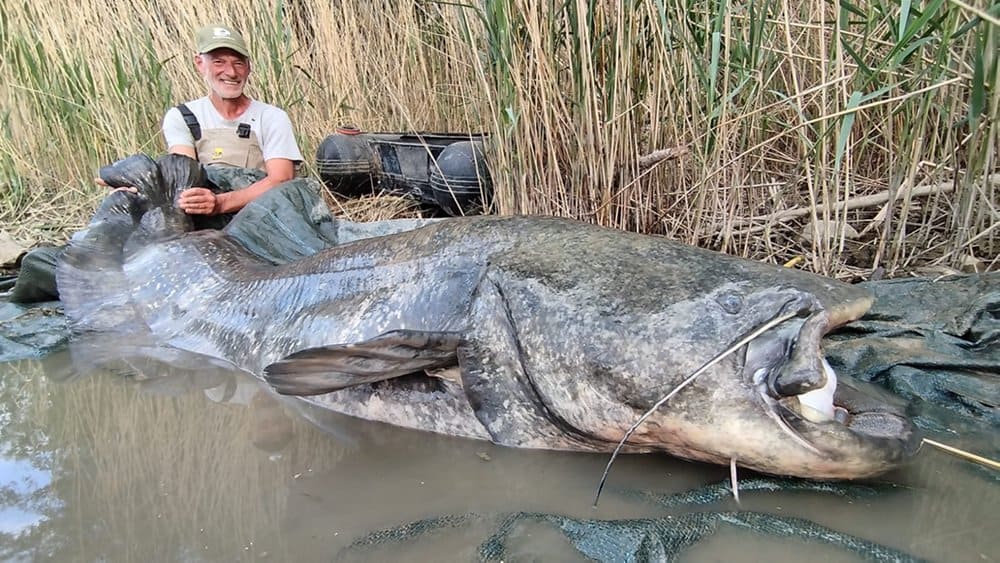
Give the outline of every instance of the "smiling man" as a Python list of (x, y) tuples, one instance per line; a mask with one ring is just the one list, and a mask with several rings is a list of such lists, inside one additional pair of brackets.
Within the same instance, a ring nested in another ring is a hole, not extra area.
[[(234, 28), (222, 25), (209, 25), (196, 32), (195, 66), (208, 86), (208, 95), (167, 110), (163, 120), (162, 130), (169, 152), (193, 157), (218, 177), (230, 176), (241, 181), (232, 181), (214, 191), (205, 187), (193, 187), (183, 191), (178, 198), (178, 206), (193, 217), (198, 228), (223, 228), (236, 212), (269, 190), (295, 177), (296, 164), (303, 160), (290, 120), (283, 109), (249, 98), (244, 91), (251, 72), (250, 54), (244, 39)], [(45, 247), (34, 248), (22, 260), (20, 272), (10, 296), (10, 302), (25, 303), (57, 299), (59, 294), (55, 277), (55, 268), (64, 247)], [(266, 176), (247, 185), (244, 168), (263, 171)], [(291, 186), (319, 198), (317, 189), (306, 184)], [(216, 167), (232, 167), (232, 173)], [(94, 178), (97, 183), (107, 185), (102, 179)]]
[(266, 173), (265, 177), (243, 189), (224, 193), (216, 193), (206, 188), (196, 187), (183, 191), (179, 198), (179, 206), (191, 215), (214, 215), (236, 212), (271, 188), (294, 177), (296, 164), (303, 160), (287, 113), (280, 108), (250, 98), (244, 92), (251, 70), (250, 54), (243, 37), (233, 28), (222, 25), (209, 25), (196, 32), (195, 66), (204, 79), (209, 90), (208, 95), (170, 109), (164, 116), (162, 130), (169, 152), (186, 155), (197, 159), (205, 166), (227, 166), (258, 169)]

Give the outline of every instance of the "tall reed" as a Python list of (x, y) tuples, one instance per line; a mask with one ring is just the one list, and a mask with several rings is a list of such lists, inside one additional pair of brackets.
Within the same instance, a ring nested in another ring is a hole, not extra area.
[[(165, 108), (204, 93), (191, 62), (193, 30), (210, 21), (226, 21), (246, 32), (254, 54), (253, 95), (288, 109), (307, 155), (339, 124), (351, 123), (367, 130), (484, 131), (492, 136), (489, 159), (497, 191), (497, 213), (554, 213), (625, 229), (657, 233), (736, 254), (779, 261), (805, 254), (808, 268), (845, 277), (932, 264), (954, 267), (970, 262), (995, 268), (999, 253), (997, 28), (1000, 8), (946, 0), (734, 3), (723, 0), (602, 0), (457, 2), (424, 0), (318, 3), (276, 0), (251, 5), (223, 0), (207, 8), (173, 0), (113, 0), (109, 3), (86, 1), (63, 6), (21, 3), (5, 8), (0, 20), (0, 95), (4, 99), (0, 140), (0, 219), (24, 238), (58, 238), (81, 223), (102, 193), (89, 182), (97, 166), (132, 151), (163, 151), (156, 125)], [(678, 158), (655, 161), (663, 148)]]

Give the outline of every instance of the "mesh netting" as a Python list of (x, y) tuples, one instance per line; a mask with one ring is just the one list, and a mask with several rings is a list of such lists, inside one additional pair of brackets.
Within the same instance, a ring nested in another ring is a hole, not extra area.
[[(529, 535), (540, 535), (539, 527), (555, 530), (582, 556), (598, 561), (617, 562), (675, 561), (689, 548), (725, 527), (745, 529), (762, 536), (786, 538), (793, 542), (824, 544), (869, 561), (918, 561), (913, 557), (898, 550), (828, 528), (808, 520), (749, 511), (707, 511), (701, 510), (655, 518), (619, 519), (592, 519), (533, 512), (520, 512), (497, 514), (455, 514), (423, 519), (372, 532), (356, 539), (337, 555), (342, 560), (378, 558), (378, 549), (431, 540), (444, 530), (485, 526), (488, 531), (476, 550), (476, 557), (482, 561), (520, 560), (523, 556), (519, 540)], [(884, 491), (877, 487), (846, 484), (816, 483), (792, 480), (759, 478), (740, 481), (740, 491), (805, 491), (827, 493), (850, 498), (869, 497)], [(627, 496), (670, 509), (694, 508), (711, 504), (732, 495), (728, 483), (720, 483), (673, 495), (639, 491), (625, 491)]]

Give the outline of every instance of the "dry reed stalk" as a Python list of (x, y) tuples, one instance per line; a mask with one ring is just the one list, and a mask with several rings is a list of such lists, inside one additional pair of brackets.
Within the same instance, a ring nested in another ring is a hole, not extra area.
[[(22, 3), (5, 12), (0, 80), (6, 134), (0, 134), (0, 220), (9, 225), (35, 222), (32, 210), (49, 202), (72, 209), (70, 224), (81, 225), (101, 191), (89, 183), (97, 166), (133, 151), (162, 151), (156, 125), (165, 107), (202, 94), (205, 89), (191, 67), (190, 33), (209, 20), (227, 21), (245, 30), (255, 54), (251, 94), (288, 108), (307, 156), (336, 125), (350, 122), (366, 130), (485, 131), (494, 139), (488, 151), (500, 213), (560, 214), (619, 228), (657, 233), (753, 258), (773, 256), (801, 225), (777, 226), (768, 238), (733, 227), (742, 221), (792, 208), (810, 208), (809, 219), (863, 227), (872, 218), (844, 207), (845, 202), (908, 185), (958, 182), (954, 198), (927, 197), (914, 222), (907, 198), (899, 209), (878, 217), (876, 265), (895, 271), (929, 258), (956, 264), (964, 252), (993, 257), (1000, 237), (991, 227), (998, 189), (980, 190), (980, 179), (996, 172), (998, 136), (996, 81), (996, 38), (982, 9), (960, 3), (935, 3), (900, 15), (898, 4), (760, 3), (748, 6), (673, 0), (644, 0), (629, 7), (611, 2), (539, 3), (522, 0), (468, 4), (417, 1), (316, 4), (266, 2), (252, 7), (226, 0), (207, 9), (178, 1), (114, 0), (109, 4), (87, 0), (69, 10)], [(829, 273), (841, 266), (847, 242), (842, 235), (792, 249), (810, 255), (811, 269)], [(690, 148), (689, 157), (643, 171), (639, 156), (676, 144)], [(920, 251), (931, 243), (942, 252), (933, 258)]]
[(419, 204), (410, 198), (390, 195), (375, 195), (375, 196), (352, 199), (328, 197), (328, 201), (332, 201), (330, 207), (337, 215), (352, 221), (362, 222), (409, 218), (419, 218), (423, 217)]

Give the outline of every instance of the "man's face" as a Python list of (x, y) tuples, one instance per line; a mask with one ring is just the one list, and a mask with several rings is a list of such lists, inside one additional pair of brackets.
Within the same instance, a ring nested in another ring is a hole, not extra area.
[(238, 53), (229, 49), (222, 48), (196, 56), (196, 66), (213, 93), (224, 99), (232, 99), (239, 98), (243, 93), (247, 78), (250, 73), (250, 64), (248, 60)]

